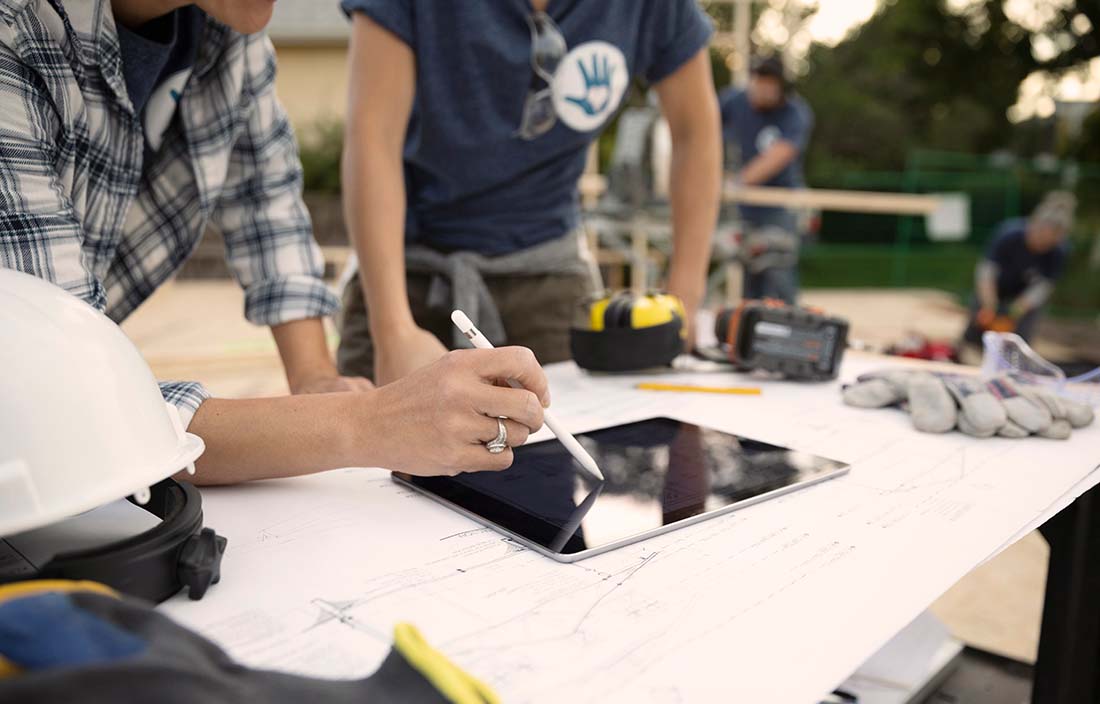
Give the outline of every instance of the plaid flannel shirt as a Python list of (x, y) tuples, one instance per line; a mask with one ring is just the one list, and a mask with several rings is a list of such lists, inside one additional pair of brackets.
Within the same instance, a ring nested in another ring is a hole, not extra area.
[[(125, 90), (117, 32), (108, 0), (0, 0), (0, 265), (28, 272), (56, 283), (120, 322), (184, 264), (209, 222), (224, 234), (228, 264), (245, 293), (245, 316), (254, 323), (270, 325), (332, 313), (338, 302), (322, 281), (323, 263), (301, 195), (301, 168), (291, 127), (274, 91), (274, 49), (264, 34), (243, 36), (208, 18), (196, 62), (160, 149), (143, 165), (144, 131)], [(164, 398), (178, 407), (187, 423), (208, 393), (195, 382), (166, 382), (161, 384)]]

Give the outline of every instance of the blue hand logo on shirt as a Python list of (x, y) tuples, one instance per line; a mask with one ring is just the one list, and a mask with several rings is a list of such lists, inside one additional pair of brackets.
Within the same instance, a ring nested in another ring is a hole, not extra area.
[(586, 91), (580, 96), (565, 96), (565, 100), (578, 106), (589, 116), (594, 116), (602, 113), (610, 101), (611, 97), (611, 78), (615, 68), (609, 66), (610, 57), (606, 54), (594, 53), (591, 59), (591, 72), (585, 69), (583, 60), (578, 58), (576, 64), (583, 77)]
[(554, 75), (551, 86), (555, 113), (564, 125), (577, 132), (586, 133), (599, 129), (618, 106), (626, 90), (631, 71), (622, 52), (616, 45), (600, 40), (593, 40), (574, 47), (562, 61)]

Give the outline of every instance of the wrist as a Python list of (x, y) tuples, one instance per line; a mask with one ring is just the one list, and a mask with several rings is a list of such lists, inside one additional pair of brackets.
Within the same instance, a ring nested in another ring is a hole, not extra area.
[(379, 426), (376, 418), (372, 417), (373, 408), (377, 405), (372, 394), (343, 393), (332, 395), (337, 405), (335, 416), (329, 426), (333, 432), (329, 440), (341, 459), (341, 466), (352, 467), (370, 467), (381, 466), (378, 455)]
[(407, 336), (416, 330), (418, 326), (407, 303), (402, 302), (398, 305), (390, 306), (370, 306), (369, 313), (371, 335), (376, 345), (383, 344), (388, 340)]
[(341, 394), (343, 404), (337, 425), (339, 438), (335, 438), (346, 461), (346, 466), (373, 467), (395, 469), (399, 458), (394, 457), (390, 444), (394, 439), (397, 429), (388, 426), (393, 420), (394, 400), (385, 398), (389, 395), (383, 387), (370, 394)]
[(286, 368), (286, 376), (289, 388), (293, 394), (302, 387), (318, 379), (329, 378), (339, 376), (337, 369), (331, 358), (327, 356), (307, 362), (301, 362)]
[[(705, 290), (705, 285), (696, 282), (697, 277), (677, 277), (674, 275), (670, 278), (668, 288), (670, 293), (680, 299), (686, 308), (691, 309), (697, 309), (701, 304)], [(684, 278), (692, 283), (685, 283)]]

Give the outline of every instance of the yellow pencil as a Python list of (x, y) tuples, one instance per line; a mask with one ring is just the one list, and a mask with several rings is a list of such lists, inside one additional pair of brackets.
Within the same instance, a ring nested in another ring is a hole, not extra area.
[(761, 389), (757, 387), (715, 387), (688, 385), (683, 385), (645, 382), (637, 384), (636, 388), (643, 390), (660, 391), (685, 392), (693, 392), (723, 394), (740, 395), (761, 395)]

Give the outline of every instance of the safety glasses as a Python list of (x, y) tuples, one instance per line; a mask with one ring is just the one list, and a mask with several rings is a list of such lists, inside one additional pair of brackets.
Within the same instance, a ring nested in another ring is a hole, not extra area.
[(552, 86), (553, 77), (567, 50), (565, 39), (553, 20), (544, 12), (537, 12), (526, 17), (531, 35), (531, 65), (535, 76), (547, 85), (540, 89), (530, 88), (526, 96), (521, 124), (515, 135), (525, 140), (533, 140), (549, 131), (555, 124), (557, 119), (553, 103)]

